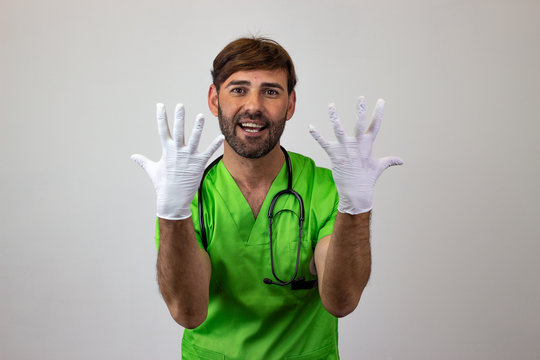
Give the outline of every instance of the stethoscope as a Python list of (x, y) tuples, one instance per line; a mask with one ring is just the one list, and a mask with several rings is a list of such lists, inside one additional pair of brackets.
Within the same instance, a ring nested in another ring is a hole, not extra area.
[[(285, 149), (280, 146), (285, 157), (288, 174), (288, 182), (287, 189), (282, 190), (275, 195), (272, 200), (268, 211), (269, 227), (268, 231), (269, 235), (270, 251), (270, 256), (272, 273), (276, 281), (266, 278), (262, 279), (264, 283), (270, 285), (276, 285), (285, 286), (291, 284), (295, 290), (295, 284), (297, 289), (306, 288), (310, 288), (314, 285), (312, 281), (306, 282), (304, 276), (296, 279), (298, 272), (300, 258), (301, 242), (303, 232), (304, 212), (304, 205), (302, 197), (298, 193), (292, 189), (292, 167), (289, 155)], [(274, 214), (274, 207), (279, 198), (284, 195), (293, 195), (298, 201), (300, 210), (299, 221), (299, 233), (297, 249), (297, 254), (295, 270), (294, 274), (290, 280), (286, 281), (281, 280), (277, 275), (274, 268), (273, 253), (272, 219), (282, 211), (293, 211), (286, 209), (281, 210)], [(206, 230), (204, 225), (203, 206), (203, 196), (202, 187), (206, 174), (222, 159), (223, 154), (210, 164), (204, 171), (198, 191), (198, 210), (202, 244), (207, 250), (207, 239)]]

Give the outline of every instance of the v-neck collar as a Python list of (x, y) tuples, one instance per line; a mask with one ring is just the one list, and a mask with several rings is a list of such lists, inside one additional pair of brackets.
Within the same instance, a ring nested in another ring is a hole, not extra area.
[(260, 236), (261, 232), (266, 234), (268, 230), (268, 219), (267, 215), (270, 204), (275, 194), (280, 191), (287, 188), (287, 183), (288, 179), (287, 174), (286, 163), (284, 163), (281, 169), (270, 187), (256, 219), (246, 199), (232, 176), (221, 160), (216, 167), (216, 190), (223, 200), (236, 226), (240, 239), (250, 244), (268, 243), (264, 236)]

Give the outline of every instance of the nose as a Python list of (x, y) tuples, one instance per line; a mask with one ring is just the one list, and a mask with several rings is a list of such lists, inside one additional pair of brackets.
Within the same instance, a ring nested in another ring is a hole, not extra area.
[(244, 110), (248, 113), (255, 115), (253, 114), (259, 114), (262, 110), (263, 106), (261, 96), (256, 92), (252, 92), (246, 97), (246, 101), (244, 105)]

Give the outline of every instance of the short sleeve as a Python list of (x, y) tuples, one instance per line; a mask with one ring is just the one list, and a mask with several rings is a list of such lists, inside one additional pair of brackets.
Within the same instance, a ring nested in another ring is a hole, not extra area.
[(318, 239), (319, 240), (326, 236), (333, 234), (333, 230), (337, 214), (337, 203), (335, 207), (335, 208), (331, 215), (323, 225), (319, 232)]
[(317, 168), (316, 173), (315, 182), (314, 203), (317, 208), (317, 212), (319, 216), (319, 230), (317, 238), (317, 241), (333, 233), (334, 226), (338, 210), (339, 199), (336, 187), (330, 170), (323, 168)]
[(194, 199), (191, 204), (192, 219), (196, 237), (199, 247), (204, 250), (204, 248), (202, 244), (200, 226), (199, 216), (198, 209), (198, 195), (197, 193)]
[(159, 252), (160, 239), (159, 222), (159, 217), (156, 217), (155, 234), (155, 238), (156, 248)]

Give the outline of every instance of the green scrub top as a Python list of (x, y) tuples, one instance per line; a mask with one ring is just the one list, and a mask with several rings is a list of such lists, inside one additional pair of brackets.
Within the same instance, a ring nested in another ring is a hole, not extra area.
[[(219, 162), (207, 174), (203, 184), (204, 215), (208, 244), (207, 250), (212, 264), (208, 314), (207, 319), (196, 329), (185, 329), (182, 344), (182, 359), (339, 359), (338, 348), (337, 319), (322, 307), (317, 285), (310, 289), (291, 290), (291, 286), (268, 285), (263, 282), (264, 277), (274, 280), (271, 269), (267, 214), (271, 202), (276, 193), (287, 188), (287, 169), (285, 164), (274, 181), (256, 219), (242, 193), (223, 163)], [(303, 197), (305, 212), (298, 278), (303, 276), (309, 281), (317, 278), (308, 271), (316, 243), (323, 237), (332, 233), (337, 212), (338, 196), (330, 170), (317, 167), (311, 159), (295, 153), (289, 153), (293, 171), (293, 189)], [(274, 268), (278, 277), (284, 281), (290, 280), (295, 270), (299, 227), (298, 223), (299, 203), (293, 195), (284, 195), (276, 202), (274, 210), (273, 233)], [(198, 242), (202, 249), (197, 205), (199, 201), (195, 198), (192, 204), (193, 222)], [(159, 249), (159, 229), (156, 225), (156, 242)]]

